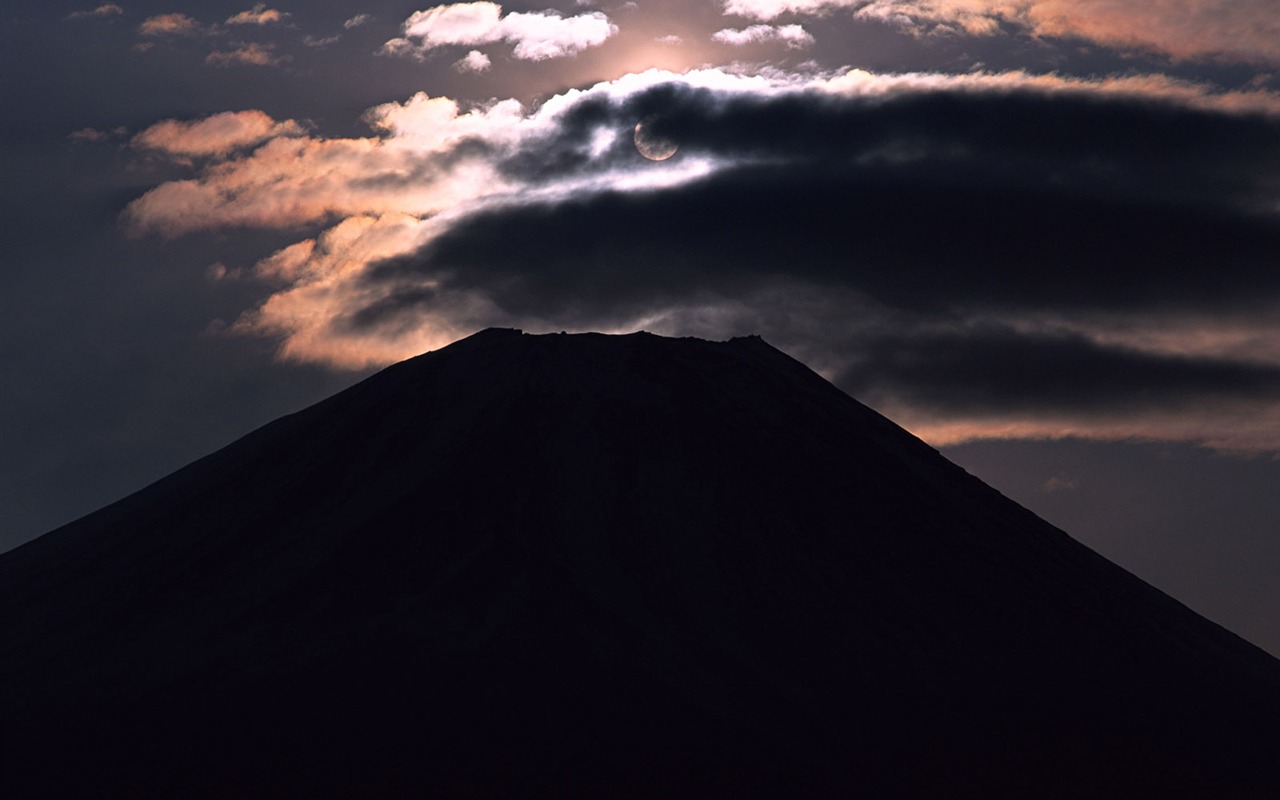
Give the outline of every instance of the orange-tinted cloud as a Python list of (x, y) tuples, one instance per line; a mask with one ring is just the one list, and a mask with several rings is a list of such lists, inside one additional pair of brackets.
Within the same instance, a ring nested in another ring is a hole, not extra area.
[(71, 12), (66, 19), (80, 19), (98, 17), (104, 17), (117, 16), (123, 14), (123, 10), (121, 6), (113, 3), (102, 4), (91, 10)]
[[(867, 301), (857, 283), (759, 287), (771, 300), (725, 287), (721, 273), (687, 264), (672, 274), (668, 262), (697, 257), (699, 247), (662, 250), (664, 235), (698, 213), (643, 217), (657, 193), (710, 210), (735, 184), (706, 204), (692, 189), (736, 168), (732, 146), (754, 158), (786, 145), (777, 135), (831, 137), (821, 120), (755, 129), (750, 115), (733, 124), (714, 115), (691, 124), (693, 135), (727, 137), (719, 152), (696, 140), (660, 166), (642, 162), (628, 138), (630, 114), (647, 115), (655, 98), (683, 98), (704, 108), (763, 110), (775, 99), (816, 109), (844, 107), (880, 131), (931, 123), (912, 114), (931, 96), (983, 109), (1012, 108), (1029, 120), (1017, 133), (1002, 121), (999, 136), (1017, 150), (1037, 129), (1032, 119), (1060, 103), (1084, 115), (1099, 107), (1168, 109), (1171, 124), (1184, 117), (1244, 131), (1280, 114), (1280, 97), (1264, 91), (1226, 92), (1153, 75), (1090, 81), (1020, 73), (879, 75), (857, 70), (831, 76), (747, 76), (707, 70), (678, 75), (652, 71), (564, 93), (531, 108), (511, 99), (466, 110), (450, 99), (423, 95), (369, 109), (367, 138), (310, 136), (257, 112), (154, 126), (138, 136), (165, 153), (220, 156), (186, 179), (157, 186), (128, 206), (124, 221), (136, 232), (176, 236), (195, 231), (242, 226), (284, 229), (321, 224), (326, 229), (262, 259), (252, 273), (272, 290), (228, 328), (278, 339), (282, 357), (354, 369), (390, 363), (491, 324), (540, 330), (578, 327), (716, 336), (761, 330), (790, 350), (815, 340), (847, 343), (800, 356), (838, 376), (880, 357), (882, 381), (848, 386), (935, 444), (996, 437), (1164, 438), (1236, 450), (1280, 449), (1279, 405), (1272, 399), (1280, 351), (1258, 349), (1259, 342), (1279, 341), (1265, 314), (1183, 316), (1090, 311), (1085, 279), (1061, 313), (1017, 314), (983, 286), (959, 298), (942, 321), (930, 319), (927, 301), (910, 313)], [(1108, 376), (1094, 387), (1047, 385), (1027, 395), (1020, 365), (1037, 364), (1043, 352)], [(916, 384), (910, 361), (939, 353), (957, 364), (1007, 364), (979, 378), (951, 369), (954, 403)], [(913, 150), (875, 145), (857, 151), (870, 176), (910, 171), (912, 192), (924, 191)], [(981, 130), (944, 147), (937, 166), (959, 163), (990, 144)], [(721, 257), (726, 243), (710, 222), (743, 219), (736, 204), (699, 222), (699, 233)], [(1090, 149), (1090, 163), (1109, 179), (1145, 164), (1107, 165)], [(1045, 169), (1062, 170), (1056, 148), (1075, 149), (1076, 134), (1051, 143)], [(584, 197), (611, 197), (618, 209), (612, 218), (582, 205)], [(625, 287), (607, 298), (565, 287), (616, 284)], [(756, 282), (770, 268), (758, 264), (726, 280)], [(878, 110), (900, 98), (913, 98), (892, 121)], [(958, 236), (956, 219), (930, 217), (918, 225), (943, 224)], [(1039, 172), (1034, 148), (1016, 172)], [(903, 247), (892, 235), (874, 245), (876, 251)], [(1045, 226), (1057, 225), (1053, 211), (1075, 207), (1046, 205)], [(634, 246), (617, 231), (627, 227), (645, 243)], [(887, 195), (861, 204), (869, 209), (896, 201)], [(558, 209), (582, 206), (583, 214), (560, 218)], [(803, 259), (788, 268), (802, 284)], [(975, 295), (988, 306), (964, 310)], [(983, 172), (1002, 167), (985, 155)], [(916, 281), (930, 281), (928, 270), (915, 269)], [(751, 226), (769, 228), (767, 213)], [(1151, 385), (1169, 396), (1146, 396)], [(1100, 130), (1092, 120), (1076, 131)]]
[(1085, 39), (1108, 47), (1153, 51), (1178, 59), (1222, 59), (1263, 64), (1280, 64), (1280, 15), (1273, 0), (723, 0), (726, 14), (770, 21), (784, 15), (811, 15), (845, 9), (862, 18), (878, 20), (920, 33), (960, 33), (968, 35), (994, 35), (1005, 25), (1017, 26), (1036, 36)]
[(1199, 408), (1155, 412), (1149, 411), (1108, 414), (1047, 415), (1035, 418), (1023, 413), (1017, 418), (990, 416), (930, 415), (910, 405), (878, 402), (876, 408), (919, 437), (939, 448), (982, 440), (1040, 439), (1049, 440), (1076, 438), (1116, 441), (1191, 442), (1204, 447), (1230, 453), (1268, 456), (1280, 452), (1280, 411), (1273, 402), (1207, 403)]
[(177, 35), (186, 36), (198, 34), (203, 30), (197, 20), (183, 13), (168, 13), (150, 17), (144, 20), (139, 27), (139, 34), (146, 36), (160, 36)]
[(1280, 115), (1280, 94), (1263, 90), (1222, 90), (1157, 74), (1135, 75), (1089, 79), (1067, 77), (1054, 74), (1032, 74), (1016, 70), (998, 73), (977, 72), (960, 74), (924, 73), (880, 74), (854, 69), (823, 82), (819, 88), (843, 94), (861, 96), (887, 96), (910, 91), (939, 91), (985, 93), (1029, 91), (1044, 95), (1106, 97), (1158, 101), (1189, 108), (1225, 113)]
[[(402, 104), (389, 103), (370, 110), (365, 119), (381, 135), (368, 138), (328, 139), (299, 136), (272, 138), (249, 155), (208, 167), (198, 178), (162, 184), (129, 205), (125, 217), (132, 230), (176, 236), (197, 230), (224, 227), (291, 227), (337, 217), (399, 213), (422, 215), (437, 213), (487, 192), (502, 191), (507, 185), (482, 152), (456, 158), (453, 151), (466, 141), (483, 141), (500, 148), (534, 126), (518, 102), (510, 101), (463, 113), (453, 100), (419, 94)], [(247, 125), (245, 136), (263, 132), (265, 121), (256, 117)], [(243, 119), (219, 119), (219, 129), (243, 125)], [(189, 142), (178, 135), (172, 141)]]
[(279, 22), (290, 15), (275, 9), (268, 9), (264, 3), (258, 3), (250, 10), (242, 11), (228, 18), (226, 22), (231, 25), (242, 25), (249, 24), (262, 26)]
[[(256, 309), (245, 313), (231, 326), (234, 331), (281, 338), (280, 356), (290, 360), (325, 363), (344, 368), (357, 369), (393, 362), (413, 354), (440, 347), (470, 333), (464, 310), (468, 305), (483, 304), (482, 299), (455, 293), (449, 299), (452, 312), (448, 317), (425, 315), (412, 322), (395, 324), (394, 329), (347, 326), (343, 320), (361, 306), (382, 301), (390, 294), (384, 287), (362, 286), (359, 277), (370, 264), (410, 251), (428, 238), (432, 223), (407, 215), (391, 213), (376, 217), (360, 215), (347, 218), (314, 239), (305, 240), (285, 248), (258, 263), (256, 273), (266, 281), (284, 286)], [(472, 307), (477, 319), (485, 317), (483, 310)]]
[(303, 127), (292, 119), (278, 122), (260, 110), (248, 110), (237, 112), (222, 112), (202, 119), (189, 121), (167, 120), (154, 124), (136, 135), (131, 142), (135, 147), (161, 152), (181, 158), (223, 156), (240, 149), (280, 136), (297, 136), (303, 133)]
[(275, 44), (251, 42), (240, 45), (229, 50), (216, 50), (208, 54), (205, 60), (207, 64), (217, 67), (227, 67), (239, 65), (258, 66), (277, 66), (292, 60), (291, 56), (275, 54)]

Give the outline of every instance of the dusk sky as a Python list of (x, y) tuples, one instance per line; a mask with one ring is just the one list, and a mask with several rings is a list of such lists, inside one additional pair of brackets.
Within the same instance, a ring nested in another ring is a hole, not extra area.
[[(1215, 621), (1280, 655), (1280, 19), (1274, 0), (667, 0), (429, 4), (409, 2), (6, 2), (0, 29), (0, 256), (0, 550), (7, 550), (129, 493), (281, 415), (303, 408), (386, 365), (492, 326), (714, 337), (759, 334), (1073, 536)], [(661, 152), (637, 151), (636, 125)]]

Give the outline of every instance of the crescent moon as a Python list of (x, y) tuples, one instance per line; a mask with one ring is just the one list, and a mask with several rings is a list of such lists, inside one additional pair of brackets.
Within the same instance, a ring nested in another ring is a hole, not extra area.
[(636, 124), (634, 131), (634, 142), (639, 153), (647, 159), (654, 161), (661, 161), (671, 158), (677, 151), (679, 147), (678, 143), (671, 139), (655, 134), (652, 130), (652, 126), (650, 120), (645, 120)]

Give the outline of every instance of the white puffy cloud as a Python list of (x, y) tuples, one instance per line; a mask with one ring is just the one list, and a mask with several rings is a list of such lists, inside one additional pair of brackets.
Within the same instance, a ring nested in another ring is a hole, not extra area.
[(513, 53), (518, 59), (541, 60), (569, 56), (588, 48), (598, 46), (617, 32), (618, 28), (604, 14), (596, 12), (565, 18), (551, 12), (508, 14), (502, 21), (503, 39), (515, 45)]
[(815, 39), (801, 25), (795, 24), (777, 26), (765, 24), (756, 24), (743, 29), (725, 28), (714, 33), (711, 38), (718, 42), (735, 46), (740, 46), (762, 42), (777, 41), (785, 43), (788, 48), (799, 49), (811, 45)]
[(591, 12), (565, 18), (555, 11), (502, 13), (502, 6), (491, 2), (469, 2), (444, 5), (413, 13), (402, 25), (402, 36), (387, 42), (382, 49), (386, 54), (420, 56), (433, 49), (457, 45), (470, 46), (506, 42), (513, 45), (516, 59), (541, 60), (571, 56), (587, 48), (599, 46), (619, 30), (602, 12)]
[(491, 68), (491, 59), (481, 51), (475, 50), (471, 50), (465, 56), (454, 63), (453, 68), (460, 72), (484, 72)]
[(761, 20), (771, 20), (786, 14), (814, 15), (833, 8), (863, 5), (866, 0), (724, 0), (723, 5), (725, 14)]
[(501, 39), (501, 5), (490, 2), (471, 2), (441, 5), (427, 10), (414, 12), (403, 24), (402, 29), (405, 37), (418, 40), (423, 50), (448, 45), (488, 44)]

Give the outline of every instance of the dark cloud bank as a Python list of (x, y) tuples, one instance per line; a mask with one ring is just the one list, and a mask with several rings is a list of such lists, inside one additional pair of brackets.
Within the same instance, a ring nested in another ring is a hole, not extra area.
[(745, 320), (786, 343), (804, 330), (825, 342), (816, 355), (843, 386), (862, 398), (893, 397), (941, 412), (1008, 413), (1174, 410), (1194, 404), (1240, 402), (1274, 408), (1280, 401), (1280, 364), (1249, 354), (1145, 350), (1081, 333), (1097, 320), (1138, 317), (1177, 328), (1182, 317), (1217, 323), (1265, 320), (1280, 304), (1280, 121), (1263, 113), (1224, 113), (1150, 99), (1011, 91), (914, 93), (878, 98), (853, 98), (817, 92), (758, 98), (665, 84), (622, 100), (591, 99), (567, 114), (556, 134), (506, 160), (503, 168), (514, 177), (549, 185), (636, 158), (626, 135), (601, 159), (585, 157), (593, 132), (655, 115), (659, 132), (681, 142), (680, 159), (708, 158), (718, 165), (703, 178), (672, 187), (643, 191), (601, 191), (498, 206), (463, 218), (414, 255), (378, 264), (367, 280), (398, 288), (388, 299), (353, 312), (342, 324), (371, 329), (432, 308), (456, 290), (480, 293), (513, 320), (541, 318), (580, 328), (682, 308), (731, 315), (725, 308), (772, 307)]

